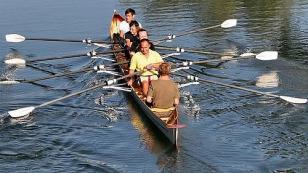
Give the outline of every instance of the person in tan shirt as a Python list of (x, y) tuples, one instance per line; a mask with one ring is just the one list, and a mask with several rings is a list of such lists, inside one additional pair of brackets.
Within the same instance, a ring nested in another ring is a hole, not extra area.
[(151, 83), (147, 96), (147, 101), (148, 103), (152, 103), (153, 107), (156, 108), (165, 109), (177, 106), (179, 103), (180, 93), (179, 95), (179, 90), (176, 84), (171, 80), (169, 75), (170, 75), (171, 66), (166, 62), (163, 62), (159, 67), (159, 74), (160, 76), (158, 80), (155, 80), (151, 81)]

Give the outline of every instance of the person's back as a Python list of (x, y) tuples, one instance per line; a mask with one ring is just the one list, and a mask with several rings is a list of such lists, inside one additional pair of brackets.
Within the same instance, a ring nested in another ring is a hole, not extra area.
[(159, 74), (160, 76), (158, 80), (155, 80), (151, 81), (150, 87), (148, 92), (147, 95), (147, 102), (152, 104), (154, 108), (165, 109), (166, 109), (177, 106), (178, 105), (180, 96), (178, 88), (176, 84), (171, 80), (169, 76), (171, 68), (169, 64), (165, 62), (159, 66)]
[(154, 108), (158, 108), (165, 109), (172, 107), (174, 107), (175, 99), (178, 98), (179, 98), (179, 93), (177, 85), (171, 80), (152, 80), (151, 83), (148, 94), (149, 97), (149, 94), (152, 98), (152, 103)]

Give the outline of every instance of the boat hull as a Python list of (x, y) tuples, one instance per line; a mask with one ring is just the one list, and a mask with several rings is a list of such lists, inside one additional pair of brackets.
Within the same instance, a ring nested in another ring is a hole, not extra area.
[[(131, 88), (132, 89), (131, 93), (130, 93), (136, 104), (142, 111), (144, 116), (146, 116), (152, 123), (170, 142), (172, 144), (177, 147), (178, 139), (178, 129), (182, 127), (179, 126), (178, 116), (178, 112), (177, 109), (173, 110), (171, 113), (171, 117), (174, 117), (173, 121), (172, 119), (172, 124), (167, 124), (166, 122), (168, 121), (163, 120), (160, 118), (146, 105), (145, 100), (142, 94), (142, 88), (138, 84), (134, 84)], [(110, 30), (110, 36), (112, 40), (116, 43), (118, 42), (117, 38), (113, 35), (119, 33), (119, 31), (118, 27), (121, 21), (125, 20), (124, 19), (123, 17), (116, 13), (114, 13), (114, 14), (111, 21)], [(128, 61), (127, 60), (124, 53), (120, 52), (121, 53), (115, 53), (114, 55), (116, 59), (117, 63), (118, 62)], [(122, 64), (120, 65), (119, 66), (119, 71), (121, 71), (123, 75), (127, 75), (129, 72), (129, 68), (128, 64)], [(120, 48), (120, 45), (116, 44), (114, 44), (113, 49), (115, 50)]]

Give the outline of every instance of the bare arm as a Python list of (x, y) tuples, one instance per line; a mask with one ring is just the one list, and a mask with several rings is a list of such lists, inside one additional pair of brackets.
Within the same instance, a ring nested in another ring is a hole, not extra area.
[(125, 39), (126, 43), (126, 45), (130, 48), (131, 48), (132, 42), (131, 43), (130, 39)]
[(175, 98), (174, 101), (174, 106), (177, 106), (179, 103), (179, 98)]
[(151, 96), (147, 96), (146, 102), (147, 101), (149, 103), (153, 102), (152, 101), (152, 97)]
[(120, 37), (123, 38), (124, 38), (124, 34), (125, 34), (121, 29), (120, 32)]
[[(128, 85), (131, 86), (133, 82), (133, 76), (131, 76), (129, 80), (128, 81)], [(130, 69), (129, 71), (129, 75), (132, 75), (134, 73), (134, 72), (135, 71)]]

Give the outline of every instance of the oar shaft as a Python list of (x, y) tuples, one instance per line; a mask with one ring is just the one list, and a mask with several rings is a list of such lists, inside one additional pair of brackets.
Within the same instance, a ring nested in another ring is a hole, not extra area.
[[(217, 25), (209, 27), (199, 29), (186, 31), (182, 32), (179, 33), (174, 35), (174, 36), (179, 37), (191, 34), (197, 32), (210, 29), (219, 27), (222, 25)], [(163, 37), (165, 38), (158, 39), (152, 42), (160, 42), (165, 40), (169, 40), (171, 38), (167, 37)]]
[(38, 78), (33, 80), (23, 81), (24, 82), (31, 83), (35, 82), (49, 79), (63, 76), (74, 74), (84, 72), (94, 70), (91, 68), (86, 68), (76, 71), (69, 72), (65, 73), (57, 74), (45, 77)]
[[(280, 98), (280, 96), (278, 95), (267, 93), (251, 89), (238, 86), (229, 84), (226, 84), (221, 82), (209, 80), (203, 79), (198, 78), (199, 81), (203, 82), (210, 83), (223, 86), (226, 87), (233, 88), (246, 91), (249, 92), (261, 95), (266, 95), (272, 97)], [(187, 77), (187, 76), (179, 74), (173, 74), (175, 75), (183, 77)]]
[(73, 93), (67, 95), (50, 101), (44, 103), (37, 106), (35, 107), (37, 108), (49, 105), (54, 103), (68, 98), (74, 96), (84, 93), (88, 91), (96, 89), (104, 86), (109, 85), (116, 83), (116, 82), (126, 78), (129, 77), (133, 76), (134, 75), (139, 74), (139, 72), (136, 72), (130, 75), (125, 75), (121, 77), (111, 80), (107, 80), (103, 82), (103, 83), (86, 89)]
[(26, 40), (41, 41), (48, 41), (63, 42), (82, 42), (82, 40), (77, 40), (63, 39), (57, 39), (43, 38), (26, 38)]
[(59, 42), (71, 42), (86, 43), (103, 43), (112, 44), (112, 42), (99, 40), (88, 40), (90, 39), (86, 40), (88, 39), (83, 40), (67, 39), (59, 39), (43, 38), (25, 38), (26, 40), (39, 41), (44, 41)]
[(191, 34), (193, 33), (202, 31), (215, 28), (222, 26), (220, 25), (221, 24), (209, 27), (199, 29), (188, 31), (188, 30), (181, 33), (179, 33), (175, 36), (179, 37)]
[(101, 55), (115, 53), (121, 52), (124, 50), (122, 49), (118, 50), (115, 50), (103, 52), (97, 52), (93, 51), (95, 52), (84, 53), (80, 54), (70, 55), (58, 57), (54, 57), (39, 59), (26, 61), (31, 63), (34, 62), (47, 61), (51, 60), (64, 59), (75, 58), (85, 56), (92, 56)]
[(36, 108), (37, 108), (49, 105), (54, 103), (68, 98), (73, 96), (81, 94), (88, 91), (93, 90), (95, 89), (106, 85), (104, 82), (103, 84), (102, 84), (95, 86), (89, 88), (81, 91), (69, 94), (60, 98), (59, 98), (49, 101), (37, 106)]
[(61, 59), (74, 58), (83, 56), (87, 56), (87, 54), (83, 54), (85, 53), (82, 54), (70, 55), (59, 57), (53, 57), (41, 59), (31, 60), (27, 61), (31, 63), (32, 62), (36, 62), (45, 61), (54, 60)]
[(202, 54), (213, 55), (228, 56), (239, 56), (236, 54), (231, 54), (219, 53), (215, 52), (205, 51), (194, 49), (183, 48), (175, 47), (171, 47), (159, 46), (154, 47), (157, 49), (166, 50), (170, 50), (180, 52), (184, 52), (197, 53)]

